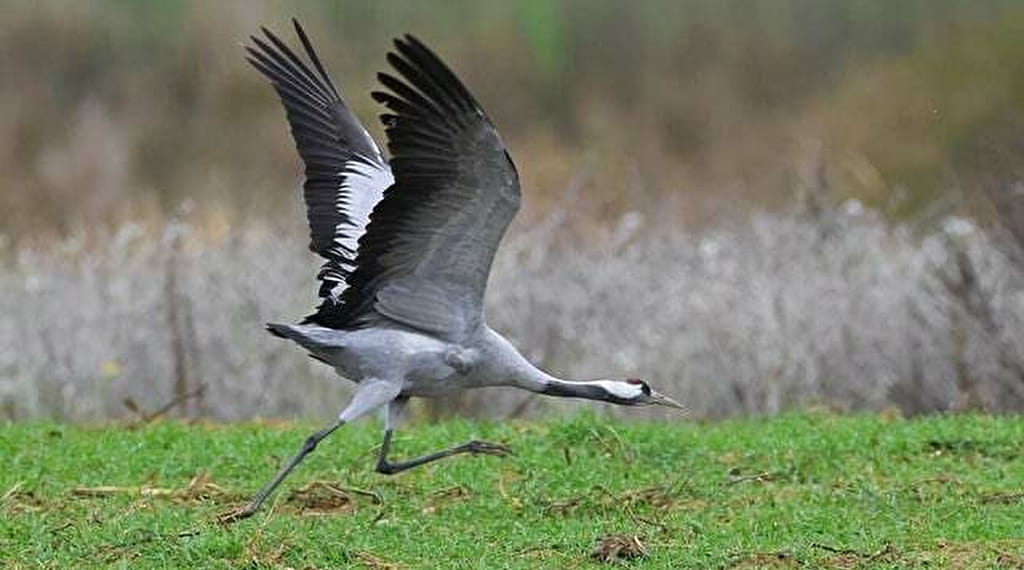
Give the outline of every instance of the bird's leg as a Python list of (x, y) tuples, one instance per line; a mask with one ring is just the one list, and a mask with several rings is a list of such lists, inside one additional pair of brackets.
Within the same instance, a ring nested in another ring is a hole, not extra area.
[(279, 471), (271, 481), (265, 485), (246, 506), (218, 516), (221, 523), (230, 523), (253, 515), (272, 492), (305, 457), (316, 448), (317, 444), (340, 427), (394, 400), (399, 394), (401, 387), (400, 383), (381, 379), (368, 379), (361, 382), (348, 406), (340, 413), (337, 422), (309, 436), (297, 454), (283, 467)]
[(376, 468), (377, 472), (389, 475), (394, 474), (434, 461), (462, 453), (485, 454), (499, 456), (506, 456), (512, 454), (512, 450), (506, 445), (474, 440), (451, 448), (405, 461), (397, 462), (390, 462), (387, 457), (391, 442), (393, 430), (389, 429), (385, 431), (384, 440), (381, 447)]
[(254, 496), (252, 500), (243, 507), (231, 510), (218, 516), (219, 522), (227, 524), (252, 516), (260, 507), (269, 496), (289, 474), (292, 470), (302, 462), (306, 456), (315, 449), (318, 443), (347, 422), (340, 419), (333, 424), (316, 432), (307, 438), (297, 454), (293, 456), (264, 487)]

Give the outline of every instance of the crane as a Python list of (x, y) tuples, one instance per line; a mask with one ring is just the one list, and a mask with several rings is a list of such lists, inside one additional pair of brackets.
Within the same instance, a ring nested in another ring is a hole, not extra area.
[(537, 368), (486, 323), (482, 304), (494, 253), (521, 200), (517, 170), (490, 120), (470, 92), (440, 58), (412, 35), (397, 38), (387, 60), (397, 74), (377, 74), (384, 89), (371, 95), (389, 111), (381, 116), (391, 157), (389, 162), (340, 96), (302, 27), (293, 19), (294, 28), (308, 58), (308, 64), (267, 28), (246, 47), (248, 61), (267, 77), (283, 103), (297, 149), (305, 167), (304, 196), (311, 236), (310, 249), (325, 259), (318, 275), (320, 305), (299, 324), (267, 324), (269, 333), (292, 341), (357, 385), (351, 400), (333, 423), (307, 437), (299, 450), (246, 505), (221, 515), (222, 523), (250, 517), (298, 464), (336, 429), (378, 409), (385, 412), (385, 432), (375, 468), (381, 474), (393, 474), (459, 453), (506, 455), (512, 450), (502, 444), (472, 441), (407, 461), (389, 460), (392, 437), (410, 397), (440, 398), (462, 390), (492, 386), (511, 386), (550, 396), (597, 400), (625, 406), (660, 405), (683, 408), (641, 379), (576, 381), (561, 380)]

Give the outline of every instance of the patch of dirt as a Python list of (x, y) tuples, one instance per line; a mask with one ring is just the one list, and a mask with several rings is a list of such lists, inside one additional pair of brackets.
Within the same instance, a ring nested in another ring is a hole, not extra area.
[(726, 485), (734, 485), (742, 483), (764, 483), (779, 480), (780, 474), (776, 472), (760, 472), (752, 474), (743, 474), (739, 468), (731, 468), (727, 475)]
[(284, 566), (284, 559), (291, 547), (286, 543), (282, 542), (278, 542), (269, 547), (264, 547), (262, 536), (257, 540), (251, 541), (246, 544), (242, 558), (245, 562), (245, 566), (249, 568), (259, 568), (268, 567), (279, 568)]
[(101, 545), (88, 556), (106, 564), (129, 561), (140, 556), (139, 548), (160, 538), (160, 536), (152, 531), (144, 529), (139, 529), (131, 531), (118, 542)]
[(580, 509), (641, 509), (645, 508), (666, 509), (676, 505), (680, 494), (679, 485), (671, 485), (657, 485), (615, 493), (601, 487), (594, 488), (593, 492), (547, 503), (543, 507), (544, 513), (556, 515), (566, 516)]
[(470, 489), (462, 485), (457, 485), (433, 493), (421, 511), (424, 514), (433, 514), (456, 502), (468, 499), (472, 494)]
[(798, 568), (801, 566), (799, 562), (792, 554), (782, 551), (769, 553), (754, 553), (746, 555), (733, 559), (729, 564), (728, 568), (733, 569), (754, 569), (777, 568)]
[(633, 507), (649, 507), (661, 509), (670, 507), (674, 504), (679, 493), (677, 487), (670, 485), (657, 485), (639, 489), (627, 491), (618, 495), (618, 500), (625, 502)]
[(832, 553), (822, 561), (822, 567), (848, 569), (872, 568), (880, 564), (895, 564), (901, 566), (955, 568), (991, 568), (1024, 570), (1024, 540), (1018, 539), (1009, 540), (953, 542), (940, 541), (932, 547), (926, 547), (900, 552), (891, 545), (887, 545), (875, 552), (865, 552), (819, 544), (811, 545), (815, 548)]
[(615, 562), (624, 560), (644, 558), (649, 556), (638, 535), (616, 534), (601, 536), (590, 553), (592, 559), (602, 562)]
[(826, 567), (831, 567), (843, 569), (869, 567), (878, 562), (890, 562), (900, 559), (899, 555), (891, 545), (887, 544), (877, 551), (873, 552), (864, 552), (853, 549), (835, 547), (819, 543), (813, 543), (811, 547), (831, 553), (833, 554), (826, 558)]
[(355, 502), (349, 493), (333, 483), (322, 481), (311, 481), (302, 487), (291, 492), (284, 503), (298, 510), (301, 515), (314, 516), (338, 514), (350, 512), (355, 506)]
[(579, 497), (575, 497), (569, 499), (551, 502), (544, 507), (544, 512), (547, 514), (551, 514), (565, 516), (571, 513), (581, 504), (583, 499)]
[(953, 542), (939, 541), (934, 549), (918, 553), (918, 559), (927, 564), (937, 563), (953, 568), (965, 568), (990, 567), (1011, 570), (1024, 570), (1024, 539), (1014, 539), (1012, 540)]
[(565, 551), (566, 545), (555, 543), (547, 545), (538, 545), (524, 549), (518, 552), (518, 556), (522, 558), (529, 558), (539, 560), (546, 560), (554, 557), (563, 558), (566, 556)]
[(1024, 570), (1024, 555), (1005, 553), (999, 553), (996, 558), (995, 563), (999, 568), (1011, 568), (1017, 570)]
[(38, 512), (46, 509), (46, 503), (31, 490), (22, 490), (23, 482), (18, 482), (0, 496), (0, 505), (4, 506), (4, 511), (9, 514), (16, 514), (28, 512)]
[(1024, 504), (1024, 492), (998, 492), (986, 493), (979, 495), (979, 501), (983, 504), (1005, 504), (1007, 505), (1019, 503)]
[(371, 570), (399, 570), (403, 567), (396, 563), (388, 561), (368, 552), (362, 551), (355, 551), (353, 555), (362, 565)]

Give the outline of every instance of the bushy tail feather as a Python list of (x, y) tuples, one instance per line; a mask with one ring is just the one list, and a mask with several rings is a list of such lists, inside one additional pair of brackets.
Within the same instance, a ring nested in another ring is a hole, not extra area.
[(344, 347), (343, 338), (344, 332), (314, 325), (296, 325), (273, 323), (267, 323), (266, 330), (271, 334), (277, 337), (291, 340), (310, 350), (321, 349), (336, 349)]
[(266, 323), (266, 330), (271, 334), (279, 338), (286, 339), (290, 339), (289, 331), (290, 327), (287, 325), (276, 323)]

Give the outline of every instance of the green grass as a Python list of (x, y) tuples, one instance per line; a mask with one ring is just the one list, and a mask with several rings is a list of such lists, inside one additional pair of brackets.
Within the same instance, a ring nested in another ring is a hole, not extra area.
[[(946, 567), (1019, 568), (1024, 562), (1024, 417), (948, 416), (908, 420), (875, 416), (840, 417), (805, 413), (775, 419), (731, 421), (706, 425), (625, 424), (589, 415), (561, 422), (493, 424), (462, 422), (408, 427), (396, 438), (395, 457), (430, 451), (475, 437), (508, 443), (518, 451), (514, 458), (460, 457), (388, 478), (371, 471), (380, 429), (371, 423), (348, 426), (324, 442), (273, 498), (270, 508), (245, 521), (224, 527), (213, 522), (217, 514), (243, 501), (264, 482), (315, 426), (159, 424), (137, 430), (32, 423), (0, 428), (0, 497), (0, 559), (14, 567), (200, 567), (537, 568), (608, 567), (590, 556), (601, 537), (619, 534), (638, 537), (647, 553), (621, 563), (633, 568)], [(296, 495), (295, 491), (318, 480), (351, 490), (334, 496), (323, 486)], [(131, 488), (93, 491), (96, 496), (83, 496), (83, 489), (103, 486)], [(187, 491), (194, 475), (208, 474)]]

